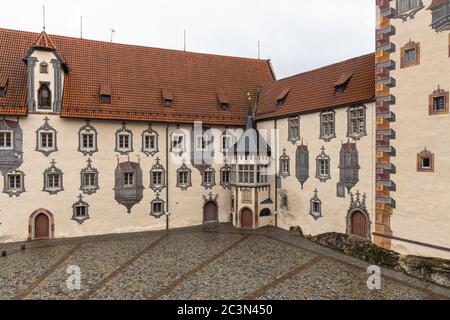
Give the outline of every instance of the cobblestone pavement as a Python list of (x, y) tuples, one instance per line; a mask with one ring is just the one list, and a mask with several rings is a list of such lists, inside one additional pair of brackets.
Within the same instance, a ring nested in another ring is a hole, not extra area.
[[(251, 300), (296, 299), (450, 299), (450, 291), (392, 271), (382, 269), (382, 290), (368, 290), (366, 283), (369, 276), (366, 272), (368, 265), (358, 260), (345, 256), (292, 235), (288, 232), (273, 228), (250, 232), (237, 230), (228, 225), (211, 225), (168, 232), (157, 232), (135, 235), (98, 237), (75, 240), (61, 240), (45, 243), (30, 243), (25, 251), (9, 252), (7, 256), (0, 258), (0, 299), (161, 299), (203, 299), (247, 299)], [(81, 286), (79, 290), (68, 290), (66, 281), (71, 276), (67, 272), (69, 266), (78, 266), (81, 272)]]

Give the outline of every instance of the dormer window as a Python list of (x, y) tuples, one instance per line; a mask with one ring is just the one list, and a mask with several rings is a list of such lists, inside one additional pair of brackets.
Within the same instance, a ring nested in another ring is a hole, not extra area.
[(51, 92), (47, 83), (43, 83), (40, 87), (38, 93), (38, 100), (39, 108), (42, 109), (51, 109)]
[(227, 111), (229, 110), (230, 102), (229, 96), (226, 93), (222, 92), (218, 92), (217, 95), (219, 103), (220, 109), (223, 111)]
[(42, 62), (40, 65), (40, 73), (43, 74), (48, 74), (48, 64), (46, 62)]
[(110, 104), (111, 102), (111, 96), (109, 95), (102, 95), (101, 94), (100, 99), (101, 104)]
[(0, 97), (2, 97), (6, 95), (6, 89), (8, 82), (8, 77), (6, 76), (0, 76)]
[(284, 105), (287, 99), (288, 95), (290, 91), (290, 89), (284, 89), (277, 98), (277, 106), (279, 106), (279, 107)]
[(348, 85), (353, 75), (353, 72), (345, 72), (347, 73), (343, 73), (335, 83), (334, 85), (335, 89), (335, 93), (340, 93), (344, 92)]
[(173, 105), (173, 96), (172, 92), (166, 89), (163, 89), (162, 92), (162, 100), (165, 107), (172, 107)]

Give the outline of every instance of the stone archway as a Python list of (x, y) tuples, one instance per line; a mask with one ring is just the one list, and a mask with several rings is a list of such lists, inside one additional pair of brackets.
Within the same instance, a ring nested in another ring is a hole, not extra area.
[(29, 221), (28, 234), (28, 239), (30, 240), (53, 239), (55, 236), (55, 231), (54, 216), (49, 210), (45, 209), (38, 209), (30, 215)]

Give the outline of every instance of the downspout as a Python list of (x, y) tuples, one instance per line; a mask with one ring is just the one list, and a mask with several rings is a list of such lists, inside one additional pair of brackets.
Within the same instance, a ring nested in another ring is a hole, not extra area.
[(169, 205), (169, 159), (169, 124), (167, 124), (166, 129), (166, 189), (166, 204), (167, 208), (166, 219), (166, 229), (169, 230), (169, 218), (170, 214)]
[[(275, 226), (277, 229), (278, 225), (278, 163), (277, 158), (278, 160), (278, 153), (277, 155), (278, 149), (278, 140), (276, 135), (275, 138), (275, 185)], [(274, 119), (274, 129), (276, 133), (278, 124), (277, 123), (277, 119)]]

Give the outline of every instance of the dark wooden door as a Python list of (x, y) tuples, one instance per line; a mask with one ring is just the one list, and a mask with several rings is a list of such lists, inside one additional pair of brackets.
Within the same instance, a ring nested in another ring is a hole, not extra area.
[(361, 212), (358, 211), (353, 214), (352, 219), (352, 234), (363, 238), (367, 238), (368, 232), (368, 223), (365, 215)]
[(49, 223), (49, 219), (47, 215), (43, 213), (41, 213), (35, 217), (35, 239), (45, 239), (50, 237)]
[(218, 222), (218, 209), (216, 203), (212, 202), (209, 202), (205, 204), (204, 209), (204, 223)]
[(244, 209), (241, 214), (241, 227), (244, 228), (253, 228), (253, 215), (250, 209)]

